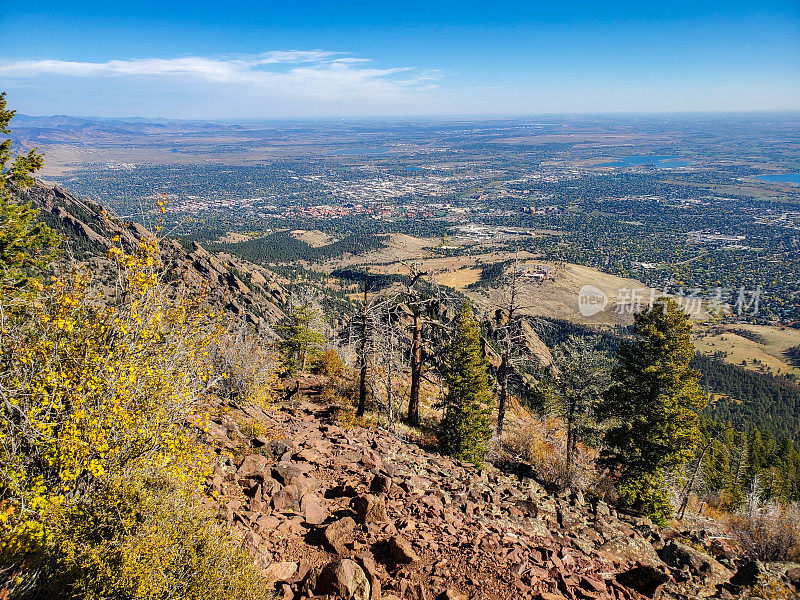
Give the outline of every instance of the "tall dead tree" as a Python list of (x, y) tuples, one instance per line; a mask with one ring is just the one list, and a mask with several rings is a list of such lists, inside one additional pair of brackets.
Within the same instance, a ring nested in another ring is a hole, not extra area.
[(374, 381), (378, 397), (382, 397), (382, 404), (386, 417), (388, 426), (392, 426), (396, 420), (401, 399), (400, 390), (400, 378), (406, 366), (403, 359), (403, 353), (398, 339), (401, 320), (400, 311), (398, 305), (390, 301), (382, 304), (375, 312), (373, 322), (373, 332), (375, 363), (375, 372)]
[(348, 346), (358, 346), (359, 383), (358, 402), (356, 416), (363, 416), (365, 412), (370, 389), (369, 380), (370, 365), (375, 363), (376, 346), (380, 337), (379, 327), (382, 311), (397, 303), (394, 296), (376, 295), (370, 298), (370, 282), (368, 272), (365, 267), (363, 297), (358, 312), (350, 322)]
[(367, 393), (367, 374), (368, 370), (367, 337), (369, 312), (368, 293), (368, 272), (366, 268), (364, 271), (364, 285), (361, 320), (360, 353), (359, 396), (356, 416), (360, 417), (363, 416), (366, 409)]
[[(426, 378), (424, 364), (429, 357), (424, 351), (426, 331), (438, 332), (440, 323), (436, 315), (430, 316), (431, 308), (449, 302), (434, 288), (433, 292), (427, 285), (423, 291), (420, 284), (428, 273), (420, 270), (417, 264), (404, 264), (410, 274), (400, 290), (372, 293), (369, 274), (364, 272), (363, 296), (357, 312), (349, 322), (347, 345), (357, 351), (359, 371), (357, 417), (365, 413), (371, 390), (385, 396), (387, 417), (391, 423), (395, 418), (400, 400), (398, 383), (403, 374), (407, 373), (410, 380), (407, 422), (413, 426), (420, 425), (420, 401), (422, 382)], [(401, 357), (407, 355), (407, 362)], [(401, 316), (405, 312), (407, 319)]]
[(687, 508), (699, 474), (701, 470), (704, 458), (706, 454), (722, 437), (732, 427), (724, 427), (717, 431), (715, 435), (711, 436), (700, 450), (698, 454), (691, 474), (681, 494), (681, 501), (676, 515), (678, 519), (683, 519)]
[(502, 435), (508, 397), (508, 384), (511, 353), (514, 343), (514, 337), (518, 336), (516, 319), (519, 308), (518, 303), (518, 279), (519, 275), (515, 259), (511, 279), (508, 300), (504, 310), (507, 321), (502, 330), (502, 346), (501, 361), (498, 374), (500, 390), (498, 401), (498, 415), (496, 432), (498, 436)]
[(530, 307), (523, 303), (527, 293), (521, 280), (518, 259), (515, 257), (512, 267), (500, 281), (493, 302), (496, 307), (494, 318), (495, 338), (500, 347), (500, 363), (497, 377), (499, 389), (498, 402), (498, 414), (496, 432), (497, 436), (502, 436), (510, 390), (510, 378), (516, 367), (530, 358), (530, 353), (526, 347), (527, 341), (522, 321), (523, 311)]
[(391, 313), (390, 312), (387, 325), (387, 335), (383, 338), (386, 342), (384, 351), (386, 370), (386, 401), (387, 419), (390, 425), (394, 422), (395, 412), (394, 410), (395, 394), (394, 384), (396, 367), (395, 363), (396, 355), (396, 331), (392, 321)]
[(420, 270), (419, 265), (413, 264), (406, 265), (409, 269), (409, 279), (406, 285), (406, 303), (412, 314), (410, 359), (411, 381), (407, 419), (410, 425), (419, 427), (420, 421), (419, 411), (422, 374), (422, 348), (423, 308), (427, 300), (415, 286), (418, 281), (428, 273)]

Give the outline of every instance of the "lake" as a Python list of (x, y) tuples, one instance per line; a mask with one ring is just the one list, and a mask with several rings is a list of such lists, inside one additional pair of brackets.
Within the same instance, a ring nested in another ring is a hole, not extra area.
[(660, 168), (682, 167), (689, 165), (688, 161), (681, 160), (674, 156), (642, 155), (635, 156), (617, 157), (613, 162), (601, 163), (595, 166), (611, 166), (615, 167), (651, 165)]
[(754, 176), (755, 179), (768, 182), (789, 183), (796, 185), (800, 185), (800, 173), (784, 173), (782, 174), (770, 174)]

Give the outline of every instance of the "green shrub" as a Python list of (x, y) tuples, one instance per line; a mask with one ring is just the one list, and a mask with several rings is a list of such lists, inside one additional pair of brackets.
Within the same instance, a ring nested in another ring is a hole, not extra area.
[(617, 490), (619, 497), (618, 503), (621, 508), (629, 508), (645, 514), (655, 523), (663, 527), (667, 525), (667, 521), (672, 517), (672, 509), (663, 475), (658, 473), (644, 474), (638, 478), (626, 480), (618, 485)]

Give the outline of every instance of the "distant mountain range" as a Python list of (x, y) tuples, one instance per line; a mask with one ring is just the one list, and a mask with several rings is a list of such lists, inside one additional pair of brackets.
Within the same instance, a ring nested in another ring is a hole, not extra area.
[(172, 120), (163, 118), (144, 118), (140, 117), (118, 118), (90, 117), (81, 117), (66, 115), (33, 116), (17, 113), (14, 118), (14, 128), (42, 128), (65, 127), (76, 127), (95, 126), (100, 124), (111, 125), (133, 125), (144, 124), (153, 125), (173, 123), (184, 123), (189, 121)]

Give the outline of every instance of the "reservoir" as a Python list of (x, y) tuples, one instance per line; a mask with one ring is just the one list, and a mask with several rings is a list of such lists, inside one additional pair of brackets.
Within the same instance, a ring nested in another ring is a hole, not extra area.
[(791, 183), (795, 185), (800, 185), (800, 173), (785, 173), (781, 174), (770, 174), (755, 176), (754, 178), (762, 181), (782, 183)]

